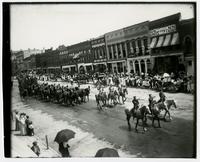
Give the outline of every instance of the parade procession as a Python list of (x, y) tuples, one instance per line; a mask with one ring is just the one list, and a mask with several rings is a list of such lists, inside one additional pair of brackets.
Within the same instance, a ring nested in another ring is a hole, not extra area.
[[(84, 30), (86, 26), (80, 29), (76, 26), (71, 27), (75, 30), (69, 31), (73, 36), (68, 35), (63, 43), (55, 47), (42, 49), (36, 46), (27, 50), (11, 50), (12, 75), (11, 80), (11, 157), (19, 158), (28, 157), (52, 157), (56, 158), (77, 157), (109, 157), (140, 158), (195, 158), (195, 114), (196, 110), (195, 103), (196, 88), (195, 71), (196, 64), (195, 60), (196, 52), (195, 20), (194, 15), (186, 18), (182, 10), (171, 11), (173, 7), (169, 5), (169, 10), (168, 14), (148, 16), (148, 7), (144, 5), (147, 9), (144, 13), (144, 19), (138, 16), (139, 21), (134, 21), (138, 15), (136, 13), (129, 23), (123, 21), (121, 26), (106, 28), (106, 32), (97, 33), (99, 36), (89, 31), (96, 30), (98, 21), (93, 19), (95, 24), (90, 25), (89, 30)], [(70, 10), (69, 5), (63, 6), (55, 17), (58, 29), (57, 34), (61, 27), (59, 16), (68, 11), (63, 8), (68, 7), (69, 11), (75, 18), (66, 17), (69, 24), (64, 29), (69, 30), (73, 23), (77, 24), (81, 22), (83, 26), (88, 23), (87, 19), (78, 22), (78, 16), (85, 15), (83, 11)], [(44, 16), (38, 16), (31, 31), (37, 30), (36, 23)], [(43, 31), (51, 31), (52, 37), (47, 40), (52, 41), (54, 33), (50, 26)], [(64, 44), (72, 37), (76, 38), (76, 43)], [(98, 16), (97, 12), (89, 7), (88, 12), (94, 13), (93, 17)], [(46, 37), (38, 32), (38, 42)], [(12, 11), (15, 16), (20, 12), (13, 6)], [(50, 7), (48, 16), (55, 10)], [(126, 7), (120, 4), (125, 14)], [(40, 6), (32, 12), (37, 15), (36, 10), (43, 6)], [(109, 25), (108, 20), (106, 25), (102, 24), (102, 28)], [(109, 7), (101, 9), (106, 12)], [(96, 10), (102, 6), (98, 4)], [(159, 7), (166, 8), (164, 4)], [(130, 12), (136, 12), (133, 8)], [(48, 18), (45, 25), (48, 25)], [(100, 17), (99, 21), (104, 21)], [(90, 38), (92, 33), (94, 37)], [(73, 20), (77, 18), (77, 22)], [(84, 36), (88, 33), (88, 37)]]

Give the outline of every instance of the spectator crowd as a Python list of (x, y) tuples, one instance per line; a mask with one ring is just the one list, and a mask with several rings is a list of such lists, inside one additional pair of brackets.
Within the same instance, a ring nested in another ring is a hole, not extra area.
[(99, 84), (106, 86), (112, 85), (117, 86), (120, 84), (129, 87), (133, 87), (146, 88), (160, 91), (159, 90), (163, 89), (163, 91), (168, 92), (174, 92), (193, 93), (194, 91), (194, 77), (192, 76), (187, 76), (186, 74), (182, 73), (176, 74), (172, 73), (170, 74), (166, 73), (160, 74), (150, 75), (152, 74), (146, 74), (142, 73), (141, 75), (133, 74), (134, 73), (126, 74), (122, 73), (117, 74), (101, 73), (95, 73), (92, 75), (87, 74), (87, 73), (83, 74), (79, 74), (75, 73), (70, 75), (65, 73), (62, 73), (55, 75), (52, 73), (47, 73), (43, 74), (39, 73), (41, 74), (36, 74), (38, 80), (49, 81), (63, 81), (70, 82), (74, 81), (80, 83), (86, 83), (91, 82), (96, 85)]

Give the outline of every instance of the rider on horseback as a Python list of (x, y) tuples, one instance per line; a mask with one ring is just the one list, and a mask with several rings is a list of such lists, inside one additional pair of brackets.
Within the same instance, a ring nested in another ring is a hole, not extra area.
[(131, 111), (134, 113), (139, 107), (139, 100), (135, 98), (137, 97), (135, 96), (134, 96), (132, 101), (133, 105), (133, 107)]
[(154, 100), (155, 96), (152, 96), (152, 94), (149, 94), (149, 100), (148, 98), (149, 102), (149, 105), (148, 105), (151, 112), (152, 113), (151, 109), (154, 103), (155, 103)]
[(149, 102), (149, 108), (151, 106), (154, 100), (152, 100), (156, 97), (151, 95), (153, 94), (149, 94), (149, 100), (148, 98)]
[(160, 92), (159, 91), (159, 96), (160, 98), (157, 103), (161, 102), (164, 103), (166, 98), (165, 93), (164, 95), (162, 88)]

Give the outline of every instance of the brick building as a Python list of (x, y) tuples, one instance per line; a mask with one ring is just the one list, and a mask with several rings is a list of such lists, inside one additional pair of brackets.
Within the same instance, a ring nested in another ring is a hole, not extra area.
[(106, 71), (107, 69), (107, 56), (106, 49), (105, 36), (104, 35), (97, 38), (91, 39), (92, 55), (94, 60), (93, 64), (93, 68), (95, 72), (99, 72), (101, 73)]

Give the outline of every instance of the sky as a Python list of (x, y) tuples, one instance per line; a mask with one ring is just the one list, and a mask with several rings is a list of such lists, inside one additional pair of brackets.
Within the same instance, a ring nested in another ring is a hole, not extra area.
[(194, 10), (192, 5), (186, 4), (97, 4), (49, 4), (19, 5), (13, 4), (11, 7), (11, 50), (15, 51), (18, 50), (25, 50), (29, 48), (43, 49), (43, 48), (47, 49), (53, 47), (54, 49), (61, 45), (67, 46), (97, 37), (109, 32), (132, 25), (149, 20), (150, 21), (154, 20), (180, 12), (181, 14), (181, 19), (186, 19), (194, 17)]

